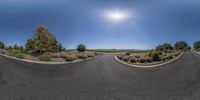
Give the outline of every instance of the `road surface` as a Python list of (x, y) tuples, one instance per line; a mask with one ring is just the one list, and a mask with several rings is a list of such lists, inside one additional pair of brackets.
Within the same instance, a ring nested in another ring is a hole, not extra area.
[(102, 56), (95, 59), (77, 63), (75, 64), (51, 65), (33, 64), (14, 60), (0, 56), (0, 100), (200, 100), (200, 56), (192, 52), (186, 52), (181, 58), (169, 64), (162, 66), (154, 68), (146, 68), (148, 69), (129, 67), (116, 61), (115, 61), (113, 57), (116, 54), (105, 54)]

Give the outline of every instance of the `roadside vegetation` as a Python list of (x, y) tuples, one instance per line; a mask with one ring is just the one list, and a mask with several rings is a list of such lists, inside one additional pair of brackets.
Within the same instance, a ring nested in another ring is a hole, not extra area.
[(28, 39), (25, 45), (25, 46), (14, 44), (16, 45), (11, 46), (7, 46), (2, 42), (0, 42), (0, 53), (3, 54), (4, 54), (21, 59), (27, 59), (36, 61), (40, 61), (49, 62), (49, 61), (56, 62), (69, 62), (77, 60), (86, 59), (100, 55), (101, 54), (91, 51), (87, 50), (87, 47), (83, 44), (78, 45), (76, 49), (72, 50), (68, 50), (65, 48), (64, 48), (62, 44), (58, 42), (56, 38), (46, 27), (42, 26), (38, 26), (36, 30), (36, 32), (32, 38)]
[(188, 50), (192, 49), (191, 48), (186, 42), (182, 41), (178, 41), (173, 45), (175, 46), (170, 45), (172, 44), (166, 43), (156, 46), (154, 50), (147, 50), (143, 52), (134, 52), (130, 51), (118, 56), (117, 56), (119, 60), (129, 63), (136, 64), (143, 64), (141, 65), (146, 64), (156, 64), (164, 62), (171, 60), (175, 58), (181, 54), (181, 52)]
[(196, 41), (193, 45), (193, 48), (197, 51), (199, 52), (200, 50), (200, 41)]

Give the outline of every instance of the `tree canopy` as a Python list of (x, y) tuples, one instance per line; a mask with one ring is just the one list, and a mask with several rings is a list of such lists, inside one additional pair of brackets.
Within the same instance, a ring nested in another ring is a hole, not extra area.
[(0, 49), (4, 49), (5, 48), (5, 44), (4, 43), (0, 41)]
[(188, 43), (187, 43), (184, 41), (180, 41), (176, 42), (174, 46), (176, 49), (177, 50), (181, 50), (188, 49)]
[(40, 53), (49, 52), (57, 52), (58, 50), (58, 48), (59, 46), (56, 38), (46, 27), (42, 26), (38, 26), (36, 32), (36, 33), (32, 38), (27, 40), (26, 47), (27, 50), (35, 51)]
[(193, 45), (194, 49), (197, 49), (195, 50), (200, 49), (200, 41), (196, 41)]
[(83, 44), (79, 44), (77, 47), (77, 51), (82, 52), (86, 51), (86, 46)]
[(163, 43), (165, 44), (159, 45), (156, 47), (156, 50), (161, 50), (159, 51), (166, 50), (173, 50), (173, 46), (172, 48), (171, 44), (167, 43)]

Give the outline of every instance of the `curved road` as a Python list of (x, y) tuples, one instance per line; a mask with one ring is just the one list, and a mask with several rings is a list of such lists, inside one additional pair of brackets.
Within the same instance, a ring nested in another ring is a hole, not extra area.
[(146, 69), (140, 68), (129, 67), (125, 65), (119, 63), (113, 59), (114, 54), (105, 54), (102, 56), (92, 60), (87, 61), (74, 64), (52, 65), (45, 65), (28, 63), (14, 60), (3, 57), (0, 56), (0, 100), (200, 100), (200, 55), (190, 52), (186, 52), (181, 58), (169, 64), (159, 67)]

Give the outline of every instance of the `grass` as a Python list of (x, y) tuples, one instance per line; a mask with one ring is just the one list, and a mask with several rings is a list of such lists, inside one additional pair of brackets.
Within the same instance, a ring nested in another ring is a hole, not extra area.
[(144, 53), (152, 51), (153, 50), (136, 50), (122, 49), (91, 49), (87, 51), (99, 52), (104, 53), (116, 53), (125, 52), (138, 53)]

